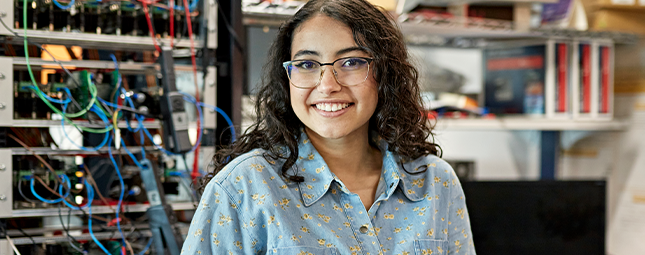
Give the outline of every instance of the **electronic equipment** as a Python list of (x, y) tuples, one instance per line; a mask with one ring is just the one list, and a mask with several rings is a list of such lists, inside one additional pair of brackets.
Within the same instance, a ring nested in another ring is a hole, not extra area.
[(184, 95), (178, 92), (175, 82), (176, 78), (174, 70), (174, 61), (172, 55), (172, 51), (168, 49), (163, 49), (159, 58), (159, 63), (161, 70), (161, 81), (164, 93), (161, 97), (160, 104), (164, 127), (164, 137), (167, 139), (165, 145), (167, 149), (175, 153), (181, 154), (190, 151), (192, 147), (188, 133), (188, 125), (189, 121), (184, 104)]
[[(175, 212), (194, 209), (195, 199), (184, 167), (178, 167), (172, 154), (189, 152), (193, 148), (188, 135), (189, 122), (194, 122), (199, 114), (178, 90), (192, 93), (196, 78), (205, 106), (216, 105), (216, 72), (214, 66), (196, 66), (173, 62), (175, 58), (187, 58), (186, 51), (207, 56), (217, 48), (218, 4), (195, 0), (190, 0), (187, 7), (180, 1), (141, 2), (69, 1), (46, 0), (42, 1), (0, 0), (0, 28), (0, 87), (6, 89), (0, 95), (0, 255), (13, 253), (12, 245), (23, 254), (92, 254), (101, 253), (118, 254), (130, 248), (139, 253), (150, 249), (157, 254), (163, 254), (165, 249), (177, 251), (188, 228), (186, 223), (176, 221)], [(171, 128), (184, 136), (168, 141), (161, 131), (172, 130), (163, 126), (162, 107), (164, 96), (174, 99), (167, 109), (175, 116), (182, 113), (181, 123), (174, 121)], [(216, 111), (204, 110), (202, 130), (214, 130)], [(215, 147), (205, 145), (200, 150), (200, 169), (206, 167)], [(155, 49), (157, 45), (172, 47), (158, 63)], [(158, 76), (169, 78), (165, 88), (157, 81)], [(158, 187), (166, 188), (170, 197), (165, 204), (164, 190)], [(191, 21), (193, 34), (189, 36), (187, 21)], [(152, 189), (156, 191), (156, 203), (150, 199)], [(162, 145), (174, 152), (166, 154)], [(197, 70), (198, 76), (193, 78), (193, 70)], [(23, 27), (29, 42), (24, 40)], [(190, 16), (184, 9), (191, 10)]]

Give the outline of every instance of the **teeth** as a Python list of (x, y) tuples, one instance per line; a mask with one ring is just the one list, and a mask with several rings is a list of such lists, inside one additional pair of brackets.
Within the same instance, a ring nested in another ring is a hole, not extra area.
[(348, 107), (349, 105), (349, 103), (341, 103), (343, 104), (337, 103), (319, 103), (321, 104), (316, 104), (316, 107), (317, 109), (329, 112), (333, 112), (341, 110)]

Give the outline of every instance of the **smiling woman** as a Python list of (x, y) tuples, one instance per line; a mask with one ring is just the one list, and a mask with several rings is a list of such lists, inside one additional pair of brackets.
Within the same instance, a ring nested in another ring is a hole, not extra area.
[(446, 254), (475, 254), (464, 196), (460, 183), (451, 167), (438, 156), (438, 145), (432, 143), (432, 132), (422, 111), (416, 69), (410, 64), (401, 33), (385, 13), (363, 0), (311, 0), (282, 26), (271, 49), (256, 107), (258, 115), (255, 124), (230, 147), (218, 151), (213, 160), (216, 168), (202, 180), (203, 196), (190, 228), (183, 250), (184, 254)]

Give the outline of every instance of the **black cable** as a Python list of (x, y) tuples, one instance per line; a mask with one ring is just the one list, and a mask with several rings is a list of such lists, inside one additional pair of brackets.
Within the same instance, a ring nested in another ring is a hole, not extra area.
[[(40, 248), (40, 249), (44, 250), (43, 248), (37, 245), (37, 244), (31, 235), (27, 234), (15, 221), (11, 221), (13, 226), (20, 232), (25, 236), (31, 240), (33, 246), (36, 247)], [(5, 230), (6, 232), (6, 229)]]
[(31, 203), (39, 203), (40, 201), (33, 200), (27, 197), (26, 196), (23, 192), (22, 189), (22, 180), (19, 179), (18, 182), (18, 189), (20, 194), (22, 198)]
[[(73, 244), (72, 241), (78, 243), (79, 243), (73, 236), (69, 234), (69, 230), (65, 226), (64, 222), (63, 221), (61, 209), (61, 205), (59, 202), (58, 207), (58, 213), (61, 225), (68, 238), (68, 242), (71, 247), (75, 250), (81, 253), (84, 253), (82, 249)], [(68, 212), (67, 219), (71, 229), (71, 208), (68, 208)]]

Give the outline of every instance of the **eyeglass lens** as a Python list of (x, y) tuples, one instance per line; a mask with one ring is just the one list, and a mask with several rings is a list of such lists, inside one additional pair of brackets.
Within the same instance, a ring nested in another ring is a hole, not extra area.
[[(367, 79), (369, 62), (365, 59), (361, 58), (346, 58), (337, 60), (333, 64), (333, 68), (336, 79), (341, 85), (348, 86), (358, 85)], [(321, 78), (322, 67), (320, 63), (312, 60), (301, 60), (297, 61), (293, 61), (287, 68), (290, 81), (296, 86), (306, 88), (314, 87), (317, 85)]]

